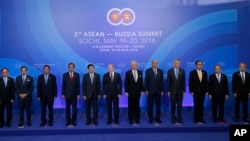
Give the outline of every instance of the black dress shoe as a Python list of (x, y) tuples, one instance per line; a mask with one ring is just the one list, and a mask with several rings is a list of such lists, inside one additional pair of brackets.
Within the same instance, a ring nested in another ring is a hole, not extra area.
[(53, 126), (53, 122), (49, 122), (49, 126), (53, 127), (51, 126)]
[(249, 120), (248, 119), (244, 119), (244, 123), (249, 123)]
[(151, 120), (150, 118), (148, 121), (149, 124), (152, 124), (153, 122), (152, 118)]
[(111, 124), (112, 122), (113, 121), (108, 121), (107, 124)]
[(134, 123), (139, 124), (140, 124), (140, 121), (137, 121)]
[(11, 127), (11, 123), (7, 123), (6, 125), (7, 127)]
[(183, 124), (182, 120), (177, 120), (178, 125), (179, 124)]
[(176, 123), (176, 119), (172, 119), (171, 122), (172, 124)]
[(72, 122), (72, 125), (75, 126), (78, 124), (76, 122)]
[(71, 125), (71, 122), (68, 122), (64, 125), (67, 126)]
[(198, 119), (197, 121), (195, 118), (194, 123), (198, 123)]
[(119, 125), (119, 121), (115, 121), (115, 125)]
[(98, 125), (98, 122), (93, 122), (94, 125)]
[(154, 120), (158, 123), (162, 123), (162, 120), (160, 119), (156, 119)]
[(133, 121), (129, 121), (129, 124), (132, 125), (133, 125)]
[(213, 122), (216, 123), (217, 123), (217, 119), (213, 119)]
[(27, 124), (29, 127), (33, 125), (31, 124), (33, 123), (29, 122)]
[(42, 122), (40, 125), (40, 127), (43, 127), (47, 124), (43, 122)]
[(24, 127), (23, 123), (19, 123), (18, 128), (24, 128)]
[(91, 124), (90, 120), (89, 122), (86, 122), (86, 125), (90, 125)]

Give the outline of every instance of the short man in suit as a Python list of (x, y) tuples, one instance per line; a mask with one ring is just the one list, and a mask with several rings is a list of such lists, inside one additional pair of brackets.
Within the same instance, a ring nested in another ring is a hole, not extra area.
[[(96, 67), (92, 64), (90, 64), (87, 66), (88, 72), (83, 77), (82, 86), (83, 98), (85, 101), (86, 114), (86, 118), (87, 120), (86, 125), (91, 125), (89, 124), (93, 123), (93, 125), (98, 125), (98, 100), (100, 99), (101, 89), (100, 75), (99, 74), (94, 72), (94, 67)], [(91, 118), (91, 107), (92, 105), (93, 113), (93, 118)]]
[(235, 116), (234, 118), (235, 122), (238, 122), (240, 117), (240, 105), (242, 101), (243, 113), (243, 120), (246, 124), (247, 123), (249, 122), (248, 115), (248, 99), (250, 96), (250, 75), (247, 71), (246, 73), (246, 64), (244, 63), (240, 63), (239, 66), (239, 71), (238, 71), (233, 74), (232, 83), (232, 88), (235, 99)]
[[(147, 103), (148, 105), (148, 111), (149, 123), (153, 123), (153, 118), (157, 123), (162, 123), (161, 118), (160, 120), (161, 114), (161, 96), (163, 96), (164, 92), (164, 85), (163, 76), (163, 72), (162, 70), (158, 68), (158, 61), (156, 60), (152, 60), (152, 68), (148, 68), (146, 71), (145, 82), (145, 90), (146, 94), (148, 97)], [(156, 114), (155, 119), (154, 119), (153, 114), (154, 104), (155, 102), (156, 110)]]
[(107, 124), (111, 124), (113, 120), (112, 117), (112, 106), (113, 104), (114, 116), (114, 121), (117, 126), (119, 123), (119, 98), (121, 97), (122, 91), (122, 85), (121, 76), (119, 73), (115, 72), (114, 71), (114, 66), (113, 64), (109, 64), (108, 67), (108, 71), (103, 77), (103, 96), (106, 100), (107, 105), (107, 109), (108, 119)]
[[(185, 73), (184, 69), (180, 68), (180, 61), (179, 59), (175, 59), (173, 63), (173, 68), (169, 69), (167, 73), (167, 84), (168, 96), (170, 97), (171, 105), (171, 123), (183, 124), (182, 123), (182, 105), (183, 97), (185, 94), (186, 90)], [(177, 119), (175, 112), (175, 111), (177, 105)]]
[(14, 79), (8, 76), (9, 71), (8, 68), (3, 68), (1, 69), (2, 77), (0, 79), (0, 128), (2, 128), (5, 124), (4, 117), (5, 109), (6, 111), (6, 125), (7, 127), (11, 127), (12, 115), (12, 103), (14, 102), (15, 98), (15, 86)]
[[(209, 76), (209, 98), (211, 99), (212, 105), (212, 112), (213, 122), (216, 123), (217, 121), (217, 120), (222, 124), (226, 123), (225, 122), (224, 117), (224, 104), (226, 99), (228, 99), (229, 95), (228, 80), (226, 75), (221, 73), (221, 66), (219, 65), (215, 65), (214, 68), (214, 73)], [(219, 118), (217, 115), (217, 107), (219, 110)]]
[[(142, 71), (138, 70), (137, 67), (137, 62), (135, 61), (131, 61), (131, 70), (127, 71), (125, 77), (125, 94), (128, 98), (128, 112), (129, 124), (133, 125), (135, 126), (140, 124), (140, 98), (144, 91), (143, 82), (143, 78)], [(135, 121), (135, 125), (134, 123)]]
[(19, 126), (17, 127), (22, 128), (24, 127), (24, 110), (26, 110), (27, 120), (27, 125), (30, 126), (32, 125), (31, 120), (31, 110), (32, 94), (34, 87), (33, 77), (29, 75), (27, 75), (28, 68), (25, 66), (21, 66), (20, 71), (21, 69), (21, 75), (18, 76), (15, 81), (15, 86), (17, 95), (19, 102), (20, 115)]
[(208, 92), (208, 79), (207, 72), (204, 70), (202, 70), (203, 64), (204, 63), (200, 60), (195, 61), (196, 69), (190, 72), (189, 77), (189, 89), (190, 93), (193, 97), (194, 103), (194, 112), (193, 114), (194, 118), (194, 122), (200, 124), (204, 124), (205, 122), (203, 117), (204, 113), (204, 105), (205, 97)]
[(46, 110), (48, 106), (49, 116), (49, 121), (48, 119), (49, 126), (53, 126), (54, 114), (53, 110), (54, 100), (57, 96), (57, 89), (56, 76), (50, 73), (50, 66), (48, 65), (44, 65), (43, 68), (43, 74), (42, 74), (38, 76), (37, 85), (37, 97), (41, 104), (41, 122), (40, 126), (42, 127), (46, 125), (47, 120), (46, 119)]
[[(68, 72), (67, 72), (63, 74), (62, 83), (62, 98), (65, 99), (66, 103), (66, 126), (72, 126), (70, 125), (76, 126), (77, 124), (77, 101), (80, 97), (80, 77), (79, 73), (75, 72), (75, 64), (73, 63), (69, 63), (68, 66)], [(71, 115), (71, 106), (72, 108), (72, 118)]]

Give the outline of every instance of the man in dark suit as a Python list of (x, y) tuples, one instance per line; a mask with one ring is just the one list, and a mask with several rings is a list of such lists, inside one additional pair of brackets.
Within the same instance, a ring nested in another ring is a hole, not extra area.
[[(183, 124), (182, 123), (182, 105), (183, 97), (185, 94), (186, 90), (185, 73), (184, 69), (180, 68), (180, 61), (179, 59), (175, 59), (173, 63), (175, 63), (174, 64), (173, 68), (169, 69), (167, 73), (167, 84), (168, 96), (170, 97), (171, 105), (171, 123)], [(177, 107), (177, 119), (175, 113), (176, 105)]]
[[(143, 82), (143, 78), (142, 71), (138, 70), (137, 69), (137, 63), (136, 61), (132, 61), (131, 64), (131, 70), (127, 71), (125, 77), (125, 93), (128, 98), (128, 112), (129, 124), (136, 126), (140, 124), (140, 98), (144, 91)], [(135, 121), (135, 125), (134, 123)]]
[(53, 110), (54, 100), (57, 96), (57, 86), (56, 79), (55, 75), (51, 74), (50, 71), (50, 66), (48, 65), (44, 65), (43, 68), (43, 74), (42, 74), (38, 76), (37, 85), (37, 97), (41, 104), (41, 122), (40, 126), (42, 127), (46, 125), (47, 120), (46, 119), (46, 110), (48, 106), (49, 116), (49, 121), (48, 119), (49, 126), (53, 126), (54, 114)]
[(104, 74), (103, 79), (103, 95), (106, 100), (107, 104), (107, 109), (108, 119), (107, 124), (111, 124), (113, 120), (112, 117), (112, 105), (113, 103), (114, 115), (114, 121), (117, 126), (119, 123), (119, 98), (121, 97), (122, 91), (122, 83), (120, 74), (116, 72), (114, 72), (114, 66), (113, 64), (109, 64), (108, 67), (108, 73)]
[(196, 69), (190, 72), (189, 79), (189, 89), (190, 93), (193, 97), (194, 103), (194, 112), (193, 114), (194, 118), (194, 122), (200, 124), (204, 124), (205, 122), (203, 117), (204, 111), (204, 106), (205, 96), (208, 92), (208, 79), (207, 72), (204, 70), (202, 70), (203, 64), (204, 63), (200, 60), (199, 60), (195, 62), (196, 68)]
[(249, 122), (248, 117), (248, 99), (250, 96), (250, 75), (247, 71), (246, 73), (246, 64), (244, 63), (240, 63), (239, 66), (239, 71), (238, 71), (233, 74), (232, 83), (232, 88), (235, 99), (235, 122), (238, 122), (240, 117), (240, 105), (242, 101), (243, 111), (243, 119), (245, 123), (247, 123)]
[[(163, 76), (163, 72), (162, 70), (158, 68), (158, 61), (156, 60), (152, 60), (152, 68), (148, 68), (146, 71), (145, 82), (145, 90), (146, 94), (148, 97), (147, 103), (148, 105), (148, 111), (149, 123), (153, 123), (153, 119), (158, 123), (162, 123), (161, 118), (160, 120), (161, 114), (161, 97), (164, 93), (164, 87)], [(156, 113), (155, 120), (153, 116), (154, 102), (156, 106)]]
[(29, 75), (27, 75), (28, 68), (25, 66), (21, 66), (21, 75), (18, 76), (15, 81), (15, 86), (17, 95), (19, 102), (20, 113), (19, 128), (23, 128), (24, 126), (24, 110), (26, 110), (27, 120), (27, 125), (30, 126), (32, 125), (31, 120), (31, 110), (32, 94), (34, 87), (33, 77)]
[[(213, 121), (216, 123), (218, 119), (220, 123), (223, 124), (225, 123), (224, 116), (224, 105), (226, 98), (227, 100), (229, 95), (228, 80), (226, 75), (221, 73), (221, 66), (219, 65), (215, 65), (214, 68), (214, 74), (211, 74), (209, 77), (209, 98), (211, 99), (212, 105), (212, 113)], [(219, 119), (217, 116), (217, 106), (219, 109)]]
[(6, 125), (7, 127), (11, 127), (12, 115), (12, 103), (14, 102), (15, 98), (15, 86), (14, 79), (8, 76), (9, 71), (8, 68), (3, 68), (1, 69), (2, 77), (0, 79), (0, 128), (2, 128), (5, 124), (4, 118), (5, 108), (6, 110)]
[[(62, 83), (62, 98), (65, 99), (66, 103), (66, 126), (72, 126), (70, 125), (76, 126), (77, 124), (77, 101), (80, 97), (80, 77), (79, 73), (75, 72), (74, 73), (75, 68), (75, 64), (73, 63), (69, 63), (68, 66), (68, 72), (67, 72), (63, 74)], [(72, 108), (72, 118), (71, 115), (71, 106)]]
[[(98, 125), (98, 100), (100, 97), (101, 92), (100, 75), (94, 72), (94, 66), (93, 64), (89, 64), (87, 67), (88, 69), (88, 73), (87, 73), (83, 76), (82, 87), (83, 97), (85, 101), (86, 114), (86, 118), (87, 120), (86, 125), (91, 125), (89, 124), (93, 123), (93, 125)], [(93, 118), (91, 118), (91, 105), (93, 109)]]

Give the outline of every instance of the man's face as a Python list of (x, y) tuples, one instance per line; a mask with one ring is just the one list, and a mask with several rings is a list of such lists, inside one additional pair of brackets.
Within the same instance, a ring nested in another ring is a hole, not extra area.
[(180, 61), (174, 61), (174, 68), (179, 69), (180, 67)]
[(4, 77), (8, 77), (8, 70), (7, 69), (3, 69), (2, 72), (2, 76)]
[(216, 74), (220, 74), (221, 72), (221, 67), (219, 66), (215, 66), (214, 70)]
[(44, 74), (49, 74), (50, 70), (49, 67), (45, 67), (43, 70)]
[(156, 69), (157, 67), (158, 69), (158, 62), (156, 61), (152, 61), (152, 67)]
[(69, 65), (68, 68), (69, 72), (74, 72), (74, 70), (75, 68), (73, 64)]
[(94, 73), (94, 67), (92, 66), (91, 65), (88, 69), (89, 73)]
[(246, 70), (246, 65), (245, 64), (241, 64), (239, 65), (239, 69), (241, 72), (245, 72)]
[(113, 65), (108, 65), (108, 72), (113, 72), (114, 70), (114, 69)]
[(196, 69), (201, 70), (203, 66), (203, 63), (201, 62), (197, 62), (196, 67)]
[(21, 74), (24, 75), (28, 74), (27, 73), (27, 69), (26, 68), (22, 68), (21, 70)]
[(131, 62), (131, 66), (132, 70), (137, 70), (137, 63), (133, 62), (132, 64)]

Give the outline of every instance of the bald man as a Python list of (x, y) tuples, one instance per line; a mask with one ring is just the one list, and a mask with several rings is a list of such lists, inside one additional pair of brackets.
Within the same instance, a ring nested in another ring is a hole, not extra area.
[(144, 90), (143, 84), (143, 80), (142, 71), (138, 70), (137, 67), (138, 66), (136, 61), (132, 61), (131, 64), (131, 70), (130, 70), (126, 72), (125, 81), (125, 93), (128, 98), (128, 112), (129, 124), (133, 125), (135, 126), (140, 124), (140, 99), (141, 95)]

